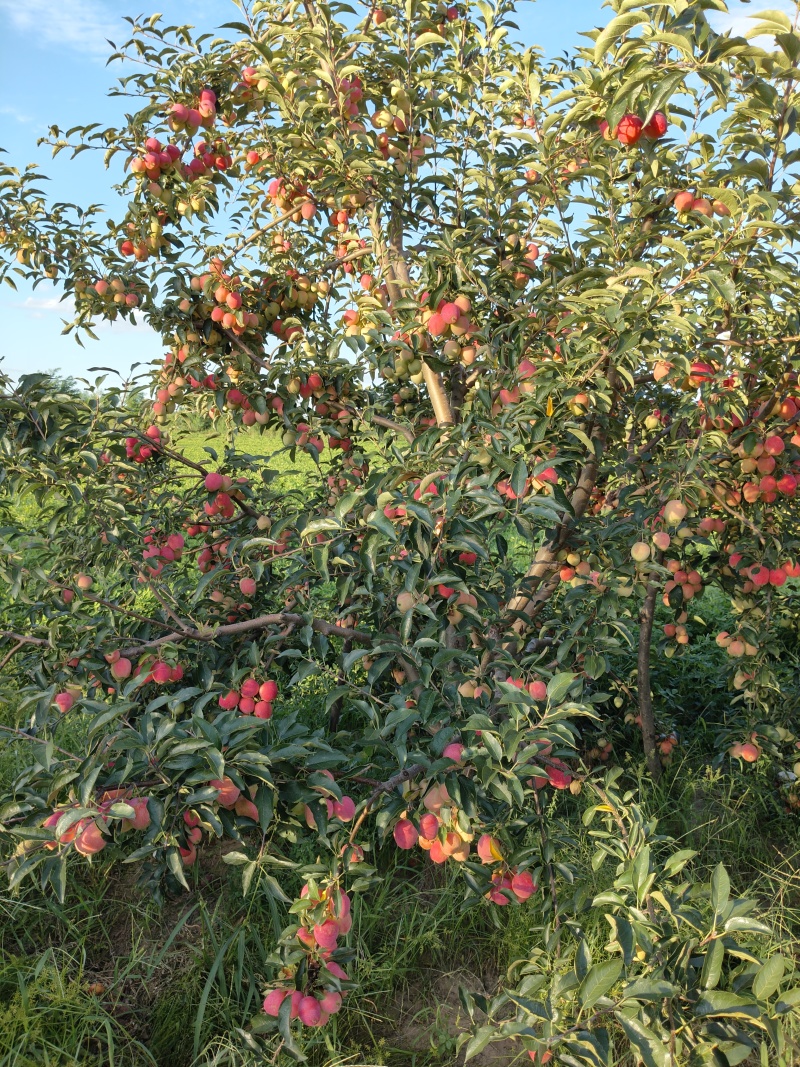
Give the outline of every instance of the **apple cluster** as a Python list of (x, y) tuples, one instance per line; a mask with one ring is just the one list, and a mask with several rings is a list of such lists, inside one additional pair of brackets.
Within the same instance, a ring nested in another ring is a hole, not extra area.
[(253, 715), (257, 718), (266, 720), (272, 717), (273, 711), (273, 704), (278, 694), (278, 687), (276, 682), (270, 679), (260, 682), (252, 676), (243, 681), (238, 690), (231, 690), (219, 696), (218, 703), (223, 710), (238, 710), (244, 715)]
[(643, 119), (632, 113), (624, 114), (615, 129), (611, 130), (607, 121), (603, 120), (600, 124), (600, 131), (605, 139), (609, 140), (616, 139), (623, 145), (630, 146), (637, 144), (640, 139), (658, 140), (664, 137), (667, 131), (669, 123), (666, 115), (660, 111), (656, 111), (646, 124)]
[(217, 109), (217, 96), (211, 88), (203, 88), (200, 93), (195, 107), (189, 106), (181, 102), (174, 102), (169, 109), (168, 125), (173, 132), (186, 131), (191, 135), (195, 134), (200, 127), (209, 128), (215, 124)]
[(182, 534), (177, 533), (169, 534), (161, 534), (153, 528), (150, 533), (144, 536), (143, 543), (147, 546), (143, 552), (143, 561), (151, 560), (155, 562), (147, 564), (144, 576), (140, 576), (139, 581), (144, 582), (149, 578), (157, 578), (161, 573), (165, 564), (180, 561), (185, 545), (185, 540)]
[[(147, 829), (151, 820), (146, 797), (132, 795), (129, 789), (115, 789), (104, 792), (98, 803), (96, 816), (81, 816), (70, 821), (64, 817), (71, 811), (81, 810), (81, 804), (75, 804), (70, 808), (57, 809), (42, 822), (44, 828), (54, 830), (64, 819), (66, 824), (63, 830), (45, 844), (46, 848), (53, 850), (65, 845), (73, 844), (76, 851), (85, 856), (95, 855), (106, 847), (109, 839), (105, 835), (111, 818), (118, 818), (122, 832)], [(116, 805), (117, 811), (112, 810)]]
[(149, 443), (142, 442), (139, 438), (131, 436), (126, 437), (125, 443), (126, 457), (137, 463), (144, 463), (161, 453), (162, 433), (158, 426), (152, 425), (144, 431), (144, 436)]

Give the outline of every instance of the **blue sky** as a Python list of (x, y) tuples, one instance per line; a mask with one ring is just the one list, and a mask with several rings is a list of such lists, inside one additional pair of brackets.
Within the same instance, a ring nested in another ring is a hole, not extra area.
[[(49, 186), (55, 199), (83, 203), (112, 203), (111, 184), (119, 178), (119, 171), (105, 172), (99, 153), (86, 152), (72, 162), (64, 152), (53, 161), (46, 146), (37, 150), (36, 141), (54, 123), (64, 128), (93, 121), (109, 124), (119, 123), (125, 101), (106, 96), (120, 67), (104, 65), (110, 50), (105, 38), (119, 42), (127, 38), (124, 14), (150, 13), (151, 8), (129, 8), (126, 2), (99, 0), (0, 0), (0, 144), (7, 152), (6, 160), (19, 167), (34, 161), (51, 179)], [(51, 284), (15, 293), (5, 285), (0, 292), (0, 313), (4, 325), (0, 347), (3, 369), (14, 376), (31, 370), (57, 370), (67, 375), (84, 376), (90, 366), (115, 366), (125, 374), (134, 362), (149, 362), (162, 351), (156, 336), (144, 327), (135, 328), (127, 324), (99, 326), (97, 341), (80, 348), (72, 337), (61, 337), (62, 318), (70, 317), (68, 305), (59, 305), (58, 292)], [(569, 49), (579, 42), (579, 32), (607, 23), (611, 12), (597, 0), (541, 0), (519, 4), (520, 38), (527, 44), (539, 44), (549, 56)], [(162, 12), (165, 24), (190, 22), (204, 31), (235, 17), (235, 4), (226, 0), (192, 0), (192, 5), (165, 0), (152, 9)], [(741, 30), (761, 5), (735, 3), (724, 21)], [(763, 5), (793, 11), (791, 0), (771, 0)]]

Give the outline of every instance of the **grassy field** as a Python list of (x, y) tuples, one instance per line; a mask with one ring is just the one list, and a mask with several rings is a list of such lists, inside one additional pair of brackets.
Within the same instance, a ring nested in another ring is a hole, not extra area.
[[(64, 906), (27, 886), (17, 897), (0, 887), (0, 1067), (243, 1067), (266, 1062), (247, 1050), (240, 1033), (258, 1012), (272, 946), (289, 916), (256, 881), (245, 899), (237, 870), (224, 864), (222, 848), (209, 845), (190, 874), (191, 890), (157, 905), (137, 884), (135, 867), (79, 864)], [(491, 990), (506, 969), (540, 939), (535, 908), (461, 910), (465, 887), (458, 873), (389, 847), (375, 858), (383, 882), (367, 899), (355, 898), (353, 927), (347, 939), (356, 953), (355, 973), (362, 989), (322, 1033), (304, 1033), (311, 1067), (441, 1067), (458, 1063), (454, 1042), (467, 1024), (456, 993), (460, 983), (477, 992)], [(710, 635), (726, 625), (724, 601), (709, 594), (700, 609), (708, 624), (708, 636), (697, 636), (679, 663), (655, 659), (653, 685), (660, 722), (676, 727), (682, 744), (660, 787), (642, 779), (636, 760), (628, 759), (626, 772), (644, 807), (682, 846), (699, 850), (694, 872), (701, 879), (721, 860), (729, 867), (735, 892), (758, 897), (761, 915), (775, 930), (775, 944), (789, 958), (800, 958), (800, 822), (782, 809), (767, 758), (743, 774), (710, 768), (713, 734), (730, 712), (730, 694), (708, 683), (720, 677), (724, 654)], [(272, 455), (279, 486), (300, 491), (317, 469), (302, 451), (293, 462), (275, 434), (249, 433), (237, 445), (255, 456)], [(220, 463), (225, 443), (215, 434), (176, 433), (172, 446), (212, 468)], [(566, 856), (590, 871), (591, 835), (572, 814)], [(5, 788), (24, 765), (24, 740), (0, 746), (0, 782)], [(10, 670), (0, 681), (0, 723), (20, 727), (14, 696), (18, 684)], [(480, 1067), (528, 1063), (514, 1048), (491, 1047), (471, 1062)], [(311, 686), (294, 704), (306, 717), (318, 717), (322, 695)], [(788, 715), (797, 715), (797, 682), (788, 663), (784, 699)], [(623, 750), (636, 751), (633, 730), (620, 723), (608, 729)], [(609, 886), (614, 872), (606, 865), (592, 875), (597, 892)], [(59, 743), (79, 751), (80, 727), (70, 727)], [(584, 931), (590, 943), (605, 944), (609, 931), (600, 926)], [(622, 678), (633, 668), (632, 654), (625, 653), (614, 666)], [(581, 798), (555, 797), (555, 808), (584, 803)]]

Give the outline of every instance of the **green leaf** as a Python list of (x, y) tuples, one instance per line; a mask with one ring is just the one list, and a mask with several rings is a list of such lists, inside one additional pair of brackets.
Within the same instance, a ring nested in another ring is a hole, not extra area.
[(671, 1067), (671, 1057), (667, 1048), (656, 1035), (637, 1018), (627, 1016), (620, 1012), (616, 1012), (615, 1016), (631, 1044), (637, 1051), (645, 1067)]
[(446, 45), (446, 40), (438, 34), (431, 31), (427, 31), (418, 36), (415, 41), (414, 46), (415, 51), (424, 47), (431, 45)]
[(695, 1006), (695, 1014), (700, 1017), (707, 1016), (720, 1016), (755, 1020), (759, 1018), (761, 1013), (759, 1006), (752, 998), (743, 997), (729, 991), (713, 990), (704, 994)]
[(520, 456), (514, 467), (510, 481), (511, 489), (519, 499), (524, 494), (528, 476), (528, 471), (524, 459)]
[(547, 688), (547, 697), (550, 704), (559, 704), (563, 701), (572, 685), (575, 680), (575, 674), (568, 672), (564, 672), (556, 675), (549, 682)]
[(711, 904), (714, 909), (716, 916), (720, 916), (722, 912), (728, 903), (730, 894), (730, 879), (724, 866), (720, 863), (714, 870), (711, 880)]
[(760, 20), (760, 24), (745, 34), (747, 38), (758, 36), (765, 32), (792, 32), (792, 24), (786, 12), (774, 9), (768, 9), (747, 17), (753, 20)]
[(665, 998), (671, 998), (677, 995), (679, 989), (674, 984), (663, 979), (653, 979), (643, 978), (633, 982), (623, 990), (623, 1000), (631, 1000), (659, 1001)]
[(713, 290), (717, 292), (724, 302), (728, 304), (733, 304), (735, 300), (735, 284), (730, 278), (726, 278), (722, 273), (716, 270), (708, 270), (704, 276)]
[(769, 936), (772, 932), (769, 926), (759, 920), (745, 916), (732, 916), (724, 925), (725, 932), (743, 932), (756, 933)]
[(622, 960), (612, 960), (596, 964), (591, 968), (579, 987), (578, 994), (582, 1007), (585, 1011), (589, 1011), (599, 998), (605, 995), (613, 986), (621, 974), (623, 965)]
[(649, 21), (649, 16), (641, 11), (619, 15), (614, 18), (600, 33), (595, 43), (594, 59), (597, 63), (610, 48), (613, 43), (636, 26)]
[(725, 951), (724, 945), (721, 939), (714, 939), (707, 948), (701, 974), (701, 984), (704, 989), (713, 989), (718, 985)]
[(785, 961), (781, 955), (777, 954), (771, 957), (765, 962), (753, 981), (753, 994), (760, 1000), (768, 999), (779, 987), (783, 978), (785, 967)]
[(185, 889), (189, 889), (185, 876), (182, 862), (178, 848), (175, 846), (171, 846), (167, 849), (166, 856), (167, 864), (170, 870), (176, 879)]
[(465, 1063), (484, 1050), (489, 1043), (497, 1034), (497, 1028), (494, 1026), (485, 1026), (479, 1028), (475, 1035), (472, 1037), (467, 1045), (464, 1059)]

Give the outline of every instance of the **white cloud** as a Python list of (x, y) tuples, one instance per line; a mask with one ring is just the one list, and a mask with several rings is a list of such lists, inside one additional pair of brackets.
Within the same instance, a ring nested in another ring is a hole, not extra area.
[[(2, 105), (0, 108), (0, 115), (5, 115), (11, 117), (16, 121), (23, 124), (29, 123), (33, 121), (33, 117), (24, 113), (12, 105)], [(3, 2), (0, 0), (0, 4)]]
[[(28, 318), (41, 320), (54, 315), (60, 319), (69, 321), (73, 314), (73, 306), (70, 300), (63, 301), (56, 296), (50, 297), (28, 296), (23, 300), (11, 301), (10, 306), (20, 309)], [(119, 319), (112, 321), (99, 318), (92, 325), (93, 332), (98, 333), (112, 330), (118, 335), (124, 333), (136, 333), (144, 335), (157, 336), (150, 326), (140, 318), (134, 323), (128, 319)]]
[[(790, 0), (765, 0), (764, 4), (753, 5), (741, 3), (730, 3), (728, 12), (707, 12), (708, 21), (717, 32), (731, 31), (733, 36), (744, 36), (755, 27), (758, 21), (756, 17), (761, 10), (769, 9), (782, 11), (793, 21), (796, 14), (796, 4)], [(750, 40), (755, 46), (771, 50), (775, 48), (774, 38), (767, 36), (761, 36)]]
[(65, 315), (67, 306), (56, 297), (47, 298), (43, 297), (28, 296), (22, 301), (15, 302), (10, 306), (16, 306), (25, 312), (31, 317), (41, 319), (47, 314), (53, 312), (59, 312)]
[(32, 43), (38, 42), (50, 45), (66, 46), (96, 57), (105, 57), (111, 52), (107, 40), (126, 36), (121, 21), (114, 19), (104, 5), (93, 0), (61, 0), (57, 3), (47, 0), (0, 0), (0, 12), (4, 13), (10, 25), (19, 32), (31, 34)]

